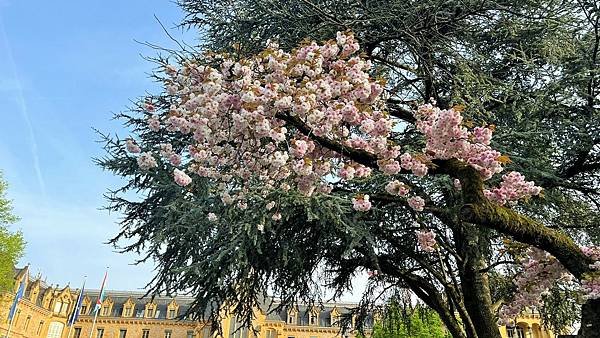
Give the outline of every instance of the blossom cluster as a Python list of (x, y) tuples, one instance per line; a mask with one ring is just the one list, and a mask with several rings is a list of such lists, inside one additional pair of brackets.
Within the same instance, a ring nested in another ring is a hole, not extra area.
[(371, 203), (369, 200), (369, 195), (357, 195), (356, 197), (352, 198), (353, 208), (358, 211), (367, 211), (371, 209)]
[(594, 246), (588, 247), (582, 247), (582, 252), (587, 256), (591, 258), (595, 262), (589, 265), (589, 268), (595, 271), (585, 274), (581, 284), (584, 299), (600, 299), (600, 247)]
[[(425, 162), (435, 159), (445, 160), (450, 159), (457, 159), (468, 164), (477, 170), (485, 181), (503, 170), (503, 164), (507, 159), (498, 151), (493, 149), (490, 145), (494, 128), (492, 126), (486, 127), (476, 127), (470, 130), (466, 127), (459, 106), (448, 109), (441, 109), (433, 104), (429, 103), (420, 106), (415, 114), (417, 129), (426, 137), (426, 145), (424, 151)], [(503, 176), (502, 181), (499, 187), (484, 190), (485, 197), (500, 204), (513, 203), (518, 200), (541, 194), (541, 188), (531, 181), (525, 181), (524, 175), (513, 171)], [(427, 167), (421, 168), (422, 163), (406, 152), (401, 156), (402, 167), (413, 172), (416, 176), (424, 176), (427, 172)], [(461, 184), (459, 180), (454, 180), (455, 189), (461, 190)]]
[(502, 181), (499, 187), (491, 189), (485, 189), (484, 192), (485, 196), (490, 200), (498, 203), (502, 205), (506, 204), (507, 202), (512, 203), (525, 198), (528, 198), (534, 195), (539, 195), (542, 189), (532, 181), (526, 181), (524, 176), (517, 172), (513, 171), (502, 176)]
[(417, 118), (416, 127), (426, 138), (426, 144), (425, 153), (436, 159), (458, 159), (467, 163), (477, 169), (484, 179), (489, 179), (495, 174), (502, 171), (501, 153), (491, 148), (490, 144), (493, 130), (489, 127), (476, 127), (471, 130), (464, 126), (463, 117), (459, 108), (441, 109), (430, 103), (419, 106), (415, 116)]
[[(515, 317), (527, 307), (532, 307), (539, 306), (543, 295), (548, 292), (553, 283), (558, 282), (569, 282), (574, 278), (560, 263), (557, 259), (544, 251), (534, 248), (530, 248), (526, 253), (526, 257), (521, 262), (522, 273), (515, 279), (514, 283), (517, 289), (517, 292), (512, 302), (503, 306), (500, 311), (499, 316), (501, 325), (508, 325), (513, 317)], [(591, 246), (589, 247), (581, 247), (582, 252), (594, 261), (589, 268), (596, 271), (584, 274), (579, 291), (584, 299), (600, 299), (600, 247)]]
[(419, 246), (422, 250), (427, 252), (431, 252), (435, 250), (436, 241), (435, 239), (436, 235), (433, 231), (429, 230), (421, 230), (416, 232), (417, 240)]
[[(189, 185), (192, 174), (218, 181), (223, 201), (243, 200), (249, 184), (262, 187), (265, 191), (277, 189), (296, 189), (308, 197), (317, 192), (328, 193), (331, 189), (329, 176), (349, 180), (370, 176), (372, 169), (355, 162), (346, 156), (321, 146), (305, 133), (308, 129), (312, 136), (328, 139), (344, 147), (368, 152), (376, 156), (379, 170), (389, 175), (400, 173), (400, 148), (388, 140), (395, 123), (384, 110), (383, 83), (370, 76), (371, 63), (355, 53), (360, 47), (352, 34), (338, 33), (336, 39), (320, 44), (308, 43), (289, 53), (272, 44), (257, 56), (237, 61), (218, 55), (203, 61), (182, 60), (179, 65), (165, 65), (165, 87), (172, 104), (168, 112), (152, 114), (147, 121), (150, 130), (190, 135), (192, 142), (181, 153), (176, 153), (170, 144), (160, 144), (160, 158), (174, 166), (173, 177), (179, 185)], [(150, 169), (156, 166), (156, 159), (150, 159), (151, 153), (144, 153), (138, 161), (141, 169)], [(371, 206), (367, 196), (356, 196), (353, 201), (357, 210), (368, 211)], [(146, 111), (155, 113), (155, 106), (147, 100)], [(181, 169), (182, 155), (189, 159)], [(416, 171), (423, 171), (427, 167), (415, 165)]]
[(557, 259), (544, 251), (536, 248), (530, 248), (526, 253), (526, 257), (520, 262), (523, 270), (521, 274), (516, 277), (514, 281), (517, 291), (512, 302), (502, 306), (499, 313), (499, 321), (500, 325), (510, 325), (512, 319), (513, 319), (527, 307), (532, 307), (539, 306), (543, 295), (547, 293), (552, 286), (557, 281), (569, 281), (573, 278), (560, 263)]

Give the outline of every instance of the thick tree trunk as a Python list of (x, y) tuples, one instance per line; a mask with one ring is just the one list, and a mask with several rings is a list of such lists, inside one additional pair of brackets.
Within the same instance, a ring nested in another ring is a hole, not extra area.
[(479, 338), (501, 338), (493, 308), (487, 273), (481, 272), (487, 267), (487, 262), (481, 250), (482, 247), (489, 247), (490, 243), (485, 233), (488, 230), (483, 230), (471, 225), (463, 225), (457, 232), (456, 236), (457, 249), (463, 260), (460, 270), (461, 285), (465, 306)]
[(577, 337), (586, 338), (600, 338), (600, 299), (596, 299), (594, 300), (589, 300), (582, 306), (582, 310), (581, 327)]

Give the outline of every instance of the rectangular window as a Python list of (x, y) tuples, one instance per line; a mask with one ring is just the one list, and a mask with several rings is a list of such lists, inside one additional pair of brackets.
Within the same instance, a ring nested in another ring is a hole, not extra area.
[(165, 330), (165, 334), (164, 338), (171, 338), (172, 332), (171, 330)]
[(169, 315), (168, 318), (171, 319), (175, 318), (176, 314), (176, 311), (174, 309), (170, 309), (169, 311)]
[(146, 313), (146, 317), (149, 318), (153, 318), (154, 316), (154, 309), (152, 308), (148, 308)]
[(142, 332), (142, 338), (149, 338), (149, 329), (143, 329)]
[(84, 315), (87, 314), (87, 307), (86, 305), (82, 305), (81, 307), (80, 314)]
[(119, 338), (126, 338), (127, 330), (125, 329), (120, 329), (119, 334)]
[(25, 332), (28, 328), (31, 318), (31, 316), (28, 316), (26, 319), (24, 326), (24, 327)]
[(515, 333), (514, 328), (510, 327), (506, 327), (507, 334), (508, 338), (515, 338)]
[(195, 332), (190, 330), (191, 331), (187, 331), (187, 338), (196, 338)]
[(103, 338), (104, 330), (103, 328), (99, 328), (98, 327), (97, 332), (96, 338)]
[(517, 334), (517, 338), (525, 338), (525, 333), (523, 328), (521, 327), (517, 327), (516, 330)]
[(103, 307), (102, 310), (102, 316), (109, 316), (110, 312), (109, 313), (110, 308), (107, 306), (105, 307)]
[(21, 310), (17, 310), (17, 311), (14, 317), (13, 321), (13, 325), (15, 325), (15, 327), (18, 323), (21, 312)]
[(44, 322), (45, 321), (40, 321), (36, 334), (39, 336), (40, 336), (43, 328)]
[(58, 301), (54, 303), (54, 313), (58, 313), (57, 314), (61, 312), (62, 304), (62, 302), (60, 301)]
[(81, 334), (82, 327), (81, 329), (81, 327), (77, 327), (75, 328), (74, 329), (74, 334), (73, 338), (80, 338)]

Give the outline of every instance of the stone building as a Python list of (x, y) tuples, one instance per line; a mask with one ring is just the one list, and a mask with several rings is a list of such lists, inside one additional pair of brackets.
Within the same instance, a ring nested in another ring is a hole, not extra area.
[[(189, 297), (143, 297), (144, 293), (125, 291), (113, 291), (107, 290), (91, 338), (211, 338), (207, 324), (200, 321), (181, 317), (186, 311), (193, 299)], [(68, 316), (74, 308), (79, 292), (69, 287), (52, 286), (38, 278), (28, 278), (25, 294), (19, 303), (18, 310), (14, 317), (10, 338), (89, 338), (93, 319), (92, 311), (98, 296), (99, 290), (85, 290), (80, 318), (72, 328), (67, 327)], [(302, 306), (275, 313), (257, 309), (253, 325), (261, 338), (328, 338), (341, 337), (337, 323), (341, 315), (348, 312), (355, 304), (345, 304), (337, 303), (311, 308)], [(553, 334), (542, 328), (538, 314), (530, 314), (519, 318), (516, 328), (500, 328), (504, 338), (554, 338)], [(0, 338), (5, 337), (8, 327), (7, 319), (9, 310), (20, 281), (28, 275), (28, 269), (17, 270), (15, 292), (0, 295)], [(241, 328), (234, 316), (226, 316), (222, 323), (224, 338), (248, 338), (257, 337), (251, 330)], [(342, 338), (355, 338), (354, 333), (348, 333)]]

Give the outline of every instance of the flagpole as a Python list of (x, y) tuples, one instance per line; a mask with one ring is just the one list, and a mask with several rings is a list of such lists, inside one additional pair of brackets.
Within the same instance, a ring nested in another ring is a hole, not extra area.
[[(89, 338), (92, 338), (98, 314), (101, 310), (101, 306), (104, 289), (107, 276), (108, 268), (107, 266), (105, 274), (101, 287), (100, 293), (99, 293), (94, 316), (92, 327), (90, 331)], [(98, 306), (98, 302), (100, 305), (99, 309)]]
[(68, 323), (69, 325), (70, 322), (67, 338), (70, 338), (72, 330), (76, 320), (75, 315), (78, 311), (80, 306), (79, 298), (82, 298), (85, 286), (87, 276), (84, 276), (84, 280), (82, 286), (80, 290), (80, 294), (78, 297), (77, 302), (75, 305), (75, 307), (72, 314), (73, 318), (71, 323), (71, 318), (68, 318), (67, 324)]
[(90, 331), (89, 338), (92, 338), (93, 333), (95, 326), (98, 313), (101, 310), (97, 310), (99, 311), (96, 311), (94, 316), (93, 323), (92, 327)]
[(10, 336), (11, 330), (14, 320), (15, 316), (13, 314), (13, 318), (11, 318), (8, 329), (7, 333), (6, 338), (9, 338)]

